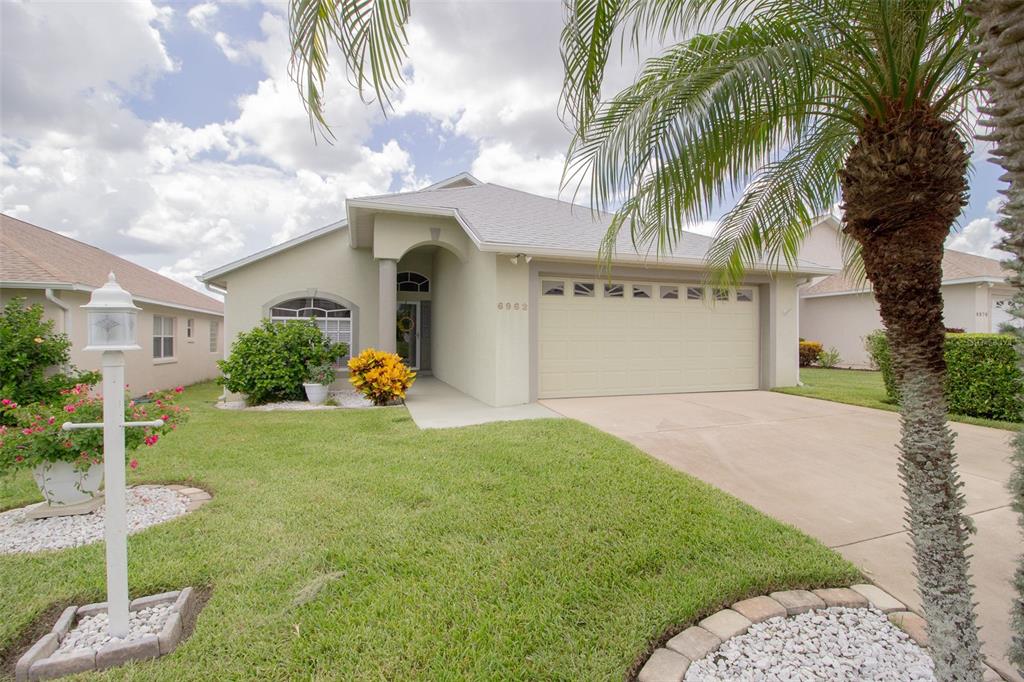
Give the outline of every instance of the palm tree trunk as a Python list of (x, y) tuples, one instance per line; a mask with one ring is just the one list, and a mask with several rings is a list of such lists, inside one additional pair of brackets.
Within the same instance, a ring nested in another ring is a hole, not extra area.
[(901, 430), (899, 471), (903, 487), (917, 575), (937, 677), (944, 682), (980, 680), (982, 675), (980, 647), (974, 613), (967, 555), (969, 519), (963, 514), (964, 498), (956, 466), (952, 435), (946, 421), (944, 338), (941, 264), (945, 238), (966, 200), (968, 153), (953, 126), (923, 109), (905, 111), (894, 101), (884, 120), (866, 121), (841, 175), (845, 231), (860, 244), (867, 277), (871, 281), (888, 337), (900, 396)]
[[(1024, 0), (977, 0), (968, 6), (968, 11), (979, 20), (976, 29), (979, 40), (980, 61), (986, 66), (988, 78), (988, 102), (981, 112), (988, 117), (981, 122), (992, 130), (989, 134), (981, 138), (995, 143), (995, 160), (1007, 171), (1001, 178), (1009, 183), (999, 225), (1008, 235), (1000, 246), (1014, 255), (1009, 280), (1018, 288), (1011, 305), (1011, 313), (1018, 320), (1024, 319)], [(1008, 654), (1012, 664), (1024, 670), (1024, 556), (1021, 556), (1015, 576), (1016, 595), (1011, 606), (1012, 639)], [(1018, 522), (1024, 529), (1024, 430), (1014, 438), (1013, 471), (1009, 485), (1015, 510), (1020, 515)], [(1024, 371), (1024, 335), (1017, 327), (1019, 365)]]

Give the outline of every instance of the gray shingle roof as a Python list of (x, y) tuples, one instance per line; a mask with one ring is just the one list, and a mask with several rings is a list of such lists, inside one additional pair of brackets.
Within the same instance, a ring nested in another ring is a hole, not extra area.
[[(490, 183), (474, 186), (448, 188), (359, 198), (360, 204), (398, 205), (411, 208), (457, 209), (481, 242), (498, 245), (597, 252), (611, 221), (611, 214), (593, 212), (586, 207)], [(710, 237), (687, 231), (675, 246), (671, 255), (682, 258), (702, 259), (713, 241)], [(619, 233), (616, 249), (619, 254), (635, 254), (628, 229)]]

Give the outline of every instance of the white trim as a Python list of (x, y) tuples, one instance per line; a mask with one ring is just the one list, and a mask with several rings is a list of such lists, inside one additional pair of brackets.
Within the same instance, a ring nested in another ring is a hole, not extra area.
[[(88, 293), (94, 291), (97, 287), (77, 283), (63, 282), (30, 282), (8, 281), (0, 281), (0, 288), (41, 289), (76, 291)], [(211, 315), (219, 317), (225, 317), (223, 312), (159, 300), (133, 294), (132, 297), (134, 301), (154, 305)]]
[(461, 173), (425, 187), (417, 191), (426, 191), (442, 189), (446, 188), (461, 181), (466, 181), (470, 183), (474, 186), (485, 184), (468, 172), (461, 172)]
[(262, 259), (306, 242), (342, 229), (348, 225), (348, 220), (342, 220), (319, 228), (276, 245), (267, 248), (204, 273), (197, 278), (206, 284), (212, 279)]

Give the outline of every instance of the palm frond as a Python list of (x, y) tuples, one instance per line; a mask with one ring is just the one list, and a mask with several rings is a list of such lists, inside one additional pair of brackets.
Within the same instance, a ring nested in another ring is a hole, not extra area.
[(325, 111), (325, 88), (330, 69), (330, 52), (333, 45), (338, 48), (344, 61), (348, 77), (366, 101), (375, 99), (386, 113), (391, 105), (391, 93), (402, 84), (407, 45), (406, 27), (409, 17), (409, 0), (290, 0), (289, 28), (292, 55), (289, 72), (299, 89), (313, 129), (331, 135)]

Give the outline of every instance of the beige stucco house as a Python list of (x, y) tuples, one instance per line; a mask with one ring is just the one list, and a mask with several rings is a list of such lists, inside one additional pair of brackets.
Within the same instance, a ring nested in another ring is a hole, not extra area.
[(204, 274), (202, 280), (225, 293), (227, 342), (267, 317), (280, 320), (312, 316), (335, 340), (349, 342), (355, 353), (370, 346), (399, 352), (412, 366), (491, 406), (507, 406), (531, 402), (539, 398), (751, 389), (797, 383), (797, 282), (802, 278), (835, 272), (802, 262), (794, 273), (770, 277), (765, 268), (754, 268), (741, 288), (717, 291), (704, 285), (704, 261), (711, 239), (687, 232), (668, 257), (645, 257), (634, 252), (627, 233), (621, 236), (610, 276), (599, 271), (596, 256), (610, 218), (586, 208), (492, 184), (463, 174), (419, 191), (348, 200), (340, 221)]
[[(829, 276), (814, 278), (800, 288), (800, 336), (805, 339), (819, 341), (827, 348), (835, 346), (841, 357), (840, 366), (865, 368), (870, 366), (870, 359), (864, 347), (864, 337), (883, 326), (870, 286), (840, 272)], [(944, 320), (947, 327), (962, 329), (967, 332), (998, 332), (1001, 324), (1011, 320), (1004, 307), (1013, 294), (1013, 289), (1006, 282), (1006, 273), (998, 260), (947, 249), (942, 260), (943, 280)], [(832, 267), (841, 268), (843, 262), (839, 238), (840, 223), (831, 215), (817, 222), (803, 245), (801, 257)]]
[(56, 331), (67, 333), (72, 341), (71, 363), (83, 370), (99, 370), (101, 358), (99, 353), (83, 351), (87, 339), (85, 313), (80, 307), (89, 301), (91, 291), (106, 282), (108, 273), (114, 272), (120, 284), (131, 293), (141, 309), (137, 323), (139, 350), (125, 353), (126, 375), (133, 395), (214, 378), (220, 374), (216, 362), (223, 354), (223, 305), (220, 301), (110, 253), (43, 228), (0, 214), (0, 303), (6, 304), (11, 298), (20, 297), (43, 306), (47, 317), (54, 320)]

